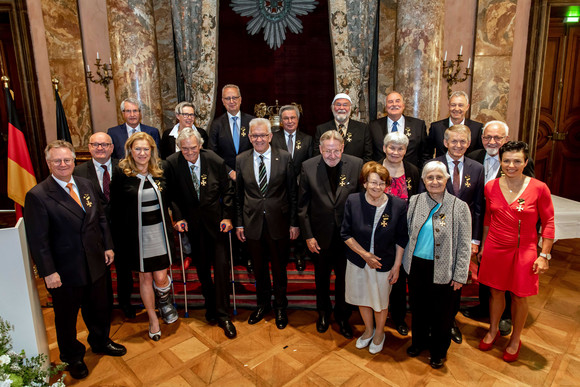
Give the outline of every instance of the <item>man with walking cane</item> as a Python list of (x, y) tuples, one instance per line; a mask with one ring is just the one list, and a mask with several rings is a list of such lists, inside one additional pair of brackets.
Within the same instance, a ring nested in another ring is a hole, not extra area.
[[(228, 338), (234, 338), (237, 333), (229, 315), (229, 276), (230, 264), (227, 259), (228, 241), (228, 232), (233, 229), (231, 220), (234, 213), (234, 188), (228, 176), (225, 161), (213, 152), (202, 148), (203, 141), (199, 131), (187, 127), (181, 131), (176, 142), (181, 151), (167, 158), (164, 167), (172, 203), (173, 217), (176, 221), (175, 228), (179, 231), (185, 230), (192, 245), (199, 254), (193, 257), (202, 287), (202, 293), (205, 299), (206, 319), (210, 324), (218, 323)], [(211, 271), (212, 264), (214, 268), (214, 279), (212, 282)]]

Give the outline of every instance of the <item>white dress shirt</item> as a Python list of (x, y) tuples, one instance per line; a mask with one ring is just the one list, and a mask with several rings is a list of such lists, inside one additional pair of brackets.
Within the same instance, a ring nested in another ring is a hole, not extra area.
[(135, 128), (133, 128), (127, 124), (125, 124), (128, 136), (129, 138), (132, 134), (132, 131), (134, 131), (134, 133), (139, 132), (141, 132), (140, 125), (139, 123)]
[[(296, 138), (297, 130), (292, 133), (291, 132), (293, 146), (291, 150), (291, 154), (293, 158), (293, 156), (296, 143)], [(286, 149), (290, 135), (291, 134), (284, 130), (285, 139)]]
[(499, 171), (500, 167), (499, 155), (491, 156), (487, 153), (486, 154), (484, 160), (485, 181), (486, 185), (491, 180), (495, 179)]
[(104, 165), (106, 166), (109, 173), (110, 178), (112, 181), (112, 162), (110, 158), (109, 159), (106, 163), (102, 164), (97, 161), (93, 159), (92, 160), (97, 176), (101, 190), (102, 192), (103, 190), (103, 183), (104, 169), (100, 166)]
[[(397, 123), (397, 131), (400, 132), (404, 133), (405, 125), (405, 119), (403, 115), (401, 115), (401, 117), (396, 121)], [(393, 131), (393, 123), (396, 122), (392, 120), (387, 115), (387, 123), (388, 133), (392, 133)]]
[[(454, 159), (449, 156), (449, 153), (446, 153), (446, 158), (448, 166), (448, 170), (450, 175), (451, 182), (453, 183), (453, 173), (455, 166)], [(459, 171), (459, 176), (460, 180), (459, 183), (459, 187), (461, 187), (463, 173), (463, 169), (465, 156), (462, 156), (460, 160), (458, 165)]]
[[(70, 181), (66, 182), (61, 180), (57, 178), (53, 175), (51, 175), (58, 185), (62, 187), (65, 192), (69, 195), (70, 195), (69, 189), (65, 186), (69, 183), (72, 183), (72, 187), (77, 196), (81, 199), (79, 190), (73, 177), (71, 175), (71, 177)], [(82, 204), (82, 199), (81, 201), (81, 206)], [(84, 205), (82, 208), (83, 208), (84, 211)]]

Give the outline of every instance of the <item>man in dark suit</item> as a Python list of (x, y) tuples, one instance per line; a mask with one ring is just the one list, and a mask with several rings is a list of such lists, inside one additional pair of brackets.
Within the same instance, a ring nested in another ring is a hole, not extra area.
[(313, 155), (316, 156), (320, 154), (320, 138), (322, 134), (330, 130), (336, 130), (344, 137), (344, 153), (361, 158), (365, 162), (372, 160), (372, 145), (368, 124), (350, 119), (351, 107), (352, 102), (350, 97), (344, 93), (339, 93), (334, 98), (332, 102), (331, 107), (334, 119), (323, 124), (317, 126), (313, 147)]
[[(279, 109), (279, 114), (283, 130), (273, 133), (271, 145), (277, 148), (287, 150), (292, 156), (295, 174), (298, 178), (303, 162), (312, 157), (313, 150), (312, 137), (304, 132), (298, 130), (298, 126), (300, 115), (298, 108), (294, 105), (285, 105)], [(305, 263), (303, 255), (305, 252), (305, 246), (302, 238), (298, 238), (294, 245), (294, 254), (296, 258), (296, 269), (302, 272), (305, 268)]]
[(402, 95), (397, 92), (392, 92), (386, 96), (386, 108), (387, 116), (376, 120), (370, 123), (370, 132), (372, 139), (373, 154), (372, 159), (375, 161), (381, 161), (385, 156), (383, 149), (383, 145), (384, 137), (389, 133), (397, 131), (403, 132), (409, 138), (409, 144), (405, 155), (404, 160), (413, 164), (421, 170), (425, 161), (430, 160), (433, 156), (428, 151), (427, 135), (425, 122), (419, 119), (404, 115), (405, 103)]
[[(484, 149), (479, 149), (472, 152), (466, 156), (478, 162), (484, 166), (485, 181), (486, 185), (489, 181), (502, 176), (501, 164), (499, 158), (499, 150), (509, 139), (509, 128), (506, 123), (499, 121), (491, 121), (485, 124), (481, 138)], [(490, 292), (489, 287), (483, 284), (479, 284), (479, 304), (460, 310), (466, 317), (473, 318), (485, 318), (489, 317), (489, 306)], [(506, 291), (506, 306), (499, 325), (501, 336), (507, 336), (511, 331), (511, 300), (510, 293)], [(528, 158), (528, 162), (523, 172), (527, 176), (534, 177), (534, 164), (532, 160)]]
[(462, 91), (456, 91), (452, 93), (448, 103), (449, 109), (449, 117), (439, 121), (433, 122), (430, 127), (428, 138), (428, 151), (432, 157), (434, 151), (436, 157), (444, 155), (447, 151), (443, 143), (445, 130), (454, 125), (462, 124), (468, 126), (471, 132), (472, 141), (466, 153), (468, 154), (473, 151), (479, 149), (483, 149), (483, 145), (481, 140), (483, 124), (466, 118), (466, 114), (469, 109), (469, 99), (466, 93)]
[[(466, 125), (455, 125), (445, 131), (444, 138), (444, 144), (447, 149), (446, 154), (434, 159), (445, 164), (450, 177), (447, 181), (447, 191), (468, 204), (472, 219), (472, 255), (478, 254), (482, 234), (484, 211), (484, 191), (485, 179), (483, 166), (474, 160), (464, 157), (471, 141), (471, 131)], [(462, 335), (455, 321), (455, 316), (459, 310), (461, 297), (461, 290), (456, 290), (454, 296), (453, 324), (451, 331), (451, 339), (459, 345), (462, 341)], [(425, 192), (424, 185), (420, 183), (420, 191)]]
[(328, 329), (332, 307), (330, 296), (330, 276), (333, 268), (335, 273), (335, 301), (334, 316), (344, 337), (353, 338), (352, 329), (348, 321), (352, 311), (345, 301), (345, 279), (346, 265), (345, 246), (340, 235), (345, 203), (348, 195), (359, 190), (359, 178), (363, 163), (361, 159), (343, 153), (344, 141), (337, 131), (331, 130), (320, 136), (320, 155), (303, 162), (300, 177), (298, 207), (301, 230), (309, 249), (314, 254), (317, 307), (319, 315), (316, 326), (318, 332), (323, 333)]
[(255, 118), (249, 124), (249, 135), (253, 148), (238, 155), (236, 163), (236, 206), (237, 210), (236, 233), (239, 240), (248, 243), (248, 249), (254, 262), (257, 298), (257, 308), (250, 316), (248, 324), (258, 323), (270, 309), (271, 285), (268, 264), (268, 255), (271, 263), (274, 292), (274, 301), (276, 326), (280, 329), (284, 329), (288, 322), (286, 311), (288, 301), (286, 296), (287, 282), (286, 266), (289, 253), (289, 239), (293, 240), (297, 238), (300, 232), (298, 227), (296, 181), (291, 155), (287, 151), (269, 146), (272, 136), (269, 119)]
[(230, 178), (235, 181), (236, 179), (236, 156), (252, 147), (248, 137), (249, 122), (255, 117), (240, 111), (242, 99), (239, 87), (230, 83), (222, 88), (222, 102), (227, 112), (219, 117), (215, 118), (210, 127), (209, 140), (209, 148), (223, 158), (227, 165)]
[(197, 129), (206, 145), (208, 140), (207, 132), (203, 129), (195, 126), (195, 108), (193, 103), (184, 101), (178, 104), (175, 108), (175, 113), (178, 123), (173, 128), (165, 130), (162, 135), (159, 147), (160, 157), (165, 160), (171, 155), (180, 150), (176, 145), (176, 140), (180, 132), (185, 128), (190, 128)]
[(121, 102), (120, 108), (125, 121), (123, 124), (109, 128), (107, 132), (111, 138), (114, 146), (113, 157), (117, 159), (121, 159), (125, 157), (124, 145), (128, 138), (133, 134), (141, 131), (147, 133), (152, 136), (155, 141), (158, 148), (160, 143), (159, 129), (145, 125), (140, 123), (141, 119), (141, 102), (133, 98), (128, 98)]
[[(181, 151), (168, 157), (164, 170), (172, 203), (173, 217), (176, 221), (175, 228), (179, 231), (185, 231), (191, 243), (199, 253), (194, 260), (202, 287), (202, 293), (205, 299), (206, 319), (211, 323), (216, 321), (228, 338), (234, 338), (237, 334), (229, 313), (229, 275), (230, 265), (226, 252), (229, 248), (227, 233), (233, 229), (232, 220), (235, 212), (234, 203), (234, 189), (232, 181), (228, 178), (225, 162), (213, 151), (202, 149), (203, 140), (199, 132), (194, 129), (186, 128), (178, 136), (177, 143)], [(211, 269), (212, 263), (214, 268), (214, 279), (212, 282)]]
[[(110, 185), (113, 168), (118, 165), (118, 160), (111, 158), (113, 147), (111, 137), (103, 132), (97, 132), (92, 135), (89, 140), (89, 149), (92, 159), (75, 167), (73, 174), (90, 180), (93, 184), (95, 190), (98, 194), (108, 220), (110, 221), (110, 207), (109, 203), (110, 195)], [(134, 318), (136, 314), (135, 308), (131, 304), (130, 300), (133, 287), (132, 271), (122, 265), (122, 260), (118, 260), (114, 263), (117, 275), (117, 289), (119, 306), (127, 318)], [(111, 285), (111, 307), (112, 305), (112, 283)], [(107, 281), (110, 282), (110, 274)]]
[(110, 310), (107, 294), (106, 274), (107, 268), (114, 260), (113, 246), (108, 223), (98, 195), (90, 181), (81, 177), (73, 178), (75, 156), (73, 146), (67, 142), (58, 140), (49, 144), (45, 150), (46, 160), (52, 175), (27, 192), (25, 202), (24, 215), (28, 244), (40, 276), (44, 278), (46, 286), (52, 297), (55, 316), (55, 325), (61, 361), (68, 363), (67, 369), (73, 378), (82, 379), (88, 375), (88, 368), (84, 362), (85, 346), (76, 339), (76, 324), (79, 307), (89, 332), (88, 341), (94, 353), (101, 353), (112, 356), (122, 356), (127, 353), (125, 348), (109, 339), (110, 323)]

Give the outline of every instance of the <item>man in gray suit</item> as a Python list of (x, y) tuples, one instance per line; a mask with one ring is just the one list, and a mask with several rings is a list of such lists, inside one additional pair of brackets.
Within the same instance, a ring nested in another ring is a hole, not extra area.
[(345, 246), (341, 238), (340, 233), (346, 199), (350, 194), (359, 191), (359, 179), (363, 163), (361, 159), (343, 153), (344, 141), (341, 135), (334, 129), (324, 133), (320, 138), (320, 155), (306, 161), (302, 165), (299, 188), (299, 216), (302, 233), (314, 257), (318, 318), (316, 326), (318, 332), (323, 333), (328, 329), (332, 307), (330, 297), (330, 276), (333, 269), (335, 273), (335, 302), (334, 315), (343, 336), (350, 339), (353, 335), (351, 326), (348, 321), (352, 311), (345, 301), (345, 279), (346, 265)]
[(296, 181), (291, 155), (287, 151), (269, 146), (272, 136), (269, 119), (255, 118), (249, 123), (249, 138), (254, 148), (239, 154), (236, 160), (236, 208), (237, 212), (236, 233), (239, 240), (248, 243), (248, 249), (254, 262), (257, 298), (257, 308), (251, 315), (247, 323), (255, 324), (263, 319), (265, 315), (271, 308), (271, 284), (268, 263), (268, 256), (271, 262), (274, 291), (274, 302), (276, 326), (280, 329), (284, 329), (288, 323), (286, 311), (288, 302), (286, 297), (287, 281), (286, 265), (289, 253), (289, 239), (294, 240), (300, 235), (297, 216)]

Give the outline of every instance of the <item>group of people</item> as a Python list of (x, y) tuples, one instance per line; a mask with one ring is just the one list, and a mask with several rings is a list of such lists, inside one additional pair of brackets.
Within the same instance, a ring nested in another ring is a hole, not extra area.
[[(460, 344), (462, 337), (454, 318), (459, 310), (461, 286), (467, 282), (470, 259), (479, 259), (481, 305), (462, 311), (467, 315), (480, 317), (489, 311), (490, 329), (478, 346), (489, 351), (499, 336), (514, 329), (503, 357), (507, 361), (517, 360), (527, 309), (526, 297), (538, 293), (538, 274), (547, 271), (554, 231), (552, 206), (548, 186), (534, 179), (526, 143), (509, 141), (507, 124), (495, 120), (484, 125), (464, 118), (469, 106), (467, 94), (454, 92), (449, 101), (450, 117), (432, 124), (428, 135), (423, 120), (403, 115), (404, 99), (397, 91), (386, 96), (386, 116), (367, 125), (351, 118), (351, 99), (346, 93), (337, 94), (331, 104), (332, 120), (318, 126), (314, 137), (299, 130), (300, 111), (292, 104), (280, 108), (281, 130), (273, 133), (270, 121), (240, 112), (242, 96), (237, 85), (225, 85), (221, 94), (226, 113), (214, 119), (208, 132), (195, 126), (195, 106), (183, 101), (175, 109), (178, 124), (162, 133), (141, 123), (140, 101), (128, 98), (120, 106), (126, 123), (92, 135), (88, 144), (92, 159), (76, 167), (74, 148), (68, 142), (54, 141), (45, 150), (51, 175), (27, 194), (24, 213), (31, 253), (53, 299), (59, 350), (72, 376), (79, 379), (89, 374), (83, 359), (85, 348), (76, 338), (76, 317), (80, 308), (89, 332), (88, 340), (94, 352), (122, 357), (127, 350), (109, 339), (112, 292), (107, 266), (115, 261), (119, 305), (128, 319), (136, 316), (130, 301), (134, 272), (138, 272), (140, 294), (149, 319), (148, 337), (157, 342), (162, 336), (156, 308), (168, 325), (179, 318), (170, 298), (171, 284), (167, 273), (174, 256), (174, 229), (194, 246), (193, 260), (201, 283), (208, 323), (219, 325), (229, 339), (238, 335), (229, 313), (229, 250), (247, 251), (255, 273), (257, 305), (247, 322), (255, 325), (273, 310), (278, 329), (287, 327), (287, 267), (291, 244), (298, 253), (305, 245), (315, 265), (317, 332), (328, 331), (332, 314), (343, 337), (354, 337), (349, 321), (353, 305), (358, 307), (366, 328), (355, 344), (376, 354), (383, 349), (388, 311), (399, 334), (406, 336), (407, 281), (412, 318), (412, 343), (406, 352), (413, 357), (428, 349), (432, 368), (441, 368), (452, 339)], [(538, 218), (541, 222), (542, 254), (536, 255)], [(331, 272), (335, 273), (335, 303), (331, 302)], [(511, 306), (511, 315), (504, 314), (507, 299)]]

